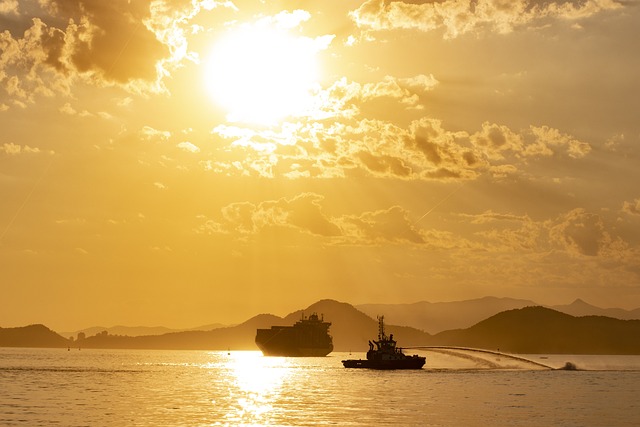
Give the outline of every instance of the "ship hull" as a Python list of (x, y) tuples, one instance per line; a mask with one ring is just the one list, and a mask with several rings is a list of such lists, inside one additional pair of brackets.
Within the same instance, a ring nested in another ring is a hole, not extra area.
[(326, 348), (318, 348), (298, 347), (290, 345), (273, 346), (268, 346), (257, 344), (259, 348), (265, 356), (292, 357), (323, 357), (328, 355), (333, 349), (332, 347)]
[(424, 366), (426, 359), (423, 357), (409, 357), (405, 359), (395, 360), (343, 360), (342, 363), (345, 368), (355, 368), (370, 369), (385, 370), (408, 369), (420, 369)]

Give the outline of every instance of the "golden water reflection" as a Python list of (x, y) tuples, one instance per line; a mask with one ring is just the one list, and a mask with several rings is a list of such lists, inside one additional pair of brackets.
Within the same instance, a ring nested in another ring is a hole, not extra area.
[(228, 355), (228, 361), (224, 364), (228, 378), (231, 403), (226, 418), (231, 423), (256, 423), (267, 425), (274, 414), (274, 402), (282, 398), (287, 379), (292, 375), (291, 362), (282, 357), (265, 357), (259, 352), (233, 352)]

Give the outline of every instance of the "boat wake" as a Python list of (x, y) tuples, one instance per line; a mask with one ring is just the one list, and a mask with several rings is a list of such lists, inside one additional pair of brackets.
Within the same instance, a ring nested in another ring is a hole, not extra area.
[(491, 350), (464, 347), (442, 346), (418, 346), (414, 347), (405, 347), (409, 349), (421, 350), (431, 354), (428, 360), (427, 367), (435, 369), (511, 369), (544, 370), (553, 370), (557, 369), (566, 370), (576, 370), (576, 365), (568, 361), (562, 368), (556, 368), (543, 363), (528, 359), (523, 357)]

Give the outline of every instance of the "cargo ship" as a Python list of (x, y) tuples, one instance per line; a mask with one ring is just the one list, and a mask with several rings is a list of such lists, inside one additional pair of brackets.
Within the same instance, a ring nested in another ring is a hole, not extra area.
[(378, 325), (379, 327), (378, 340), (373, 342), (369, 341), (369, 350), (366, 355), (366, 360), (359, 359), (343, 360), (343, 366), (347, 368), (363, 368), (384, 370), (401, 369), (421, 369), (424, 365), (426, 361), (425, 357), (414, 355), (410, 356), (403, 353), (402, 349), (396, 346), (396, 342), (393, 338), (393, 334), (386, 336), (384, 325), (384, 316), (378, 316)]
[(328, 331), (331, 324), (330, 322), (325, 322), (323, 316), (319, 317), (315, 312), (306, 318), (303, 312), (301, 320), (297, 321), (293, 326), (273, 326), (269, 329), (257, 329), (255, 342), (265, 356), (311, 357), (323, 357), (330, 353), (333, 349), (333, 343), (332, 338)]

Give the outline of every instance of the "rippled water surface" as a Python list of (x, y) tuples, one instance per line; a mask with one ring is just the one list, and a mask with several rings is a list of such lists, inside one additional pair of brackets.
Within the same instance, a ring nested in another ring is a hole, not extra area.
[(466, 354), (458, 358), (448, 354), (427, 354), (427, 367), (418, 371), (376, 371), (342, 368), (343, 358), (359, 358), (362, 354), (334, 353), (324, 358), (282, 358), (264, 357), (258, 352), (235, 352), (31, 349), (0, 348), (0, 426), (7, 426), (177, 426), (260, 425), (305, 426), (321, 425), (362, 426), (638, 426), (640, 422), (640, 356), (528, 356), (537, 361), (557, 368), (569, 360), (584, 370), (572, 371), (549, 370), (504, 356), (495, 356), (487, 363)]

